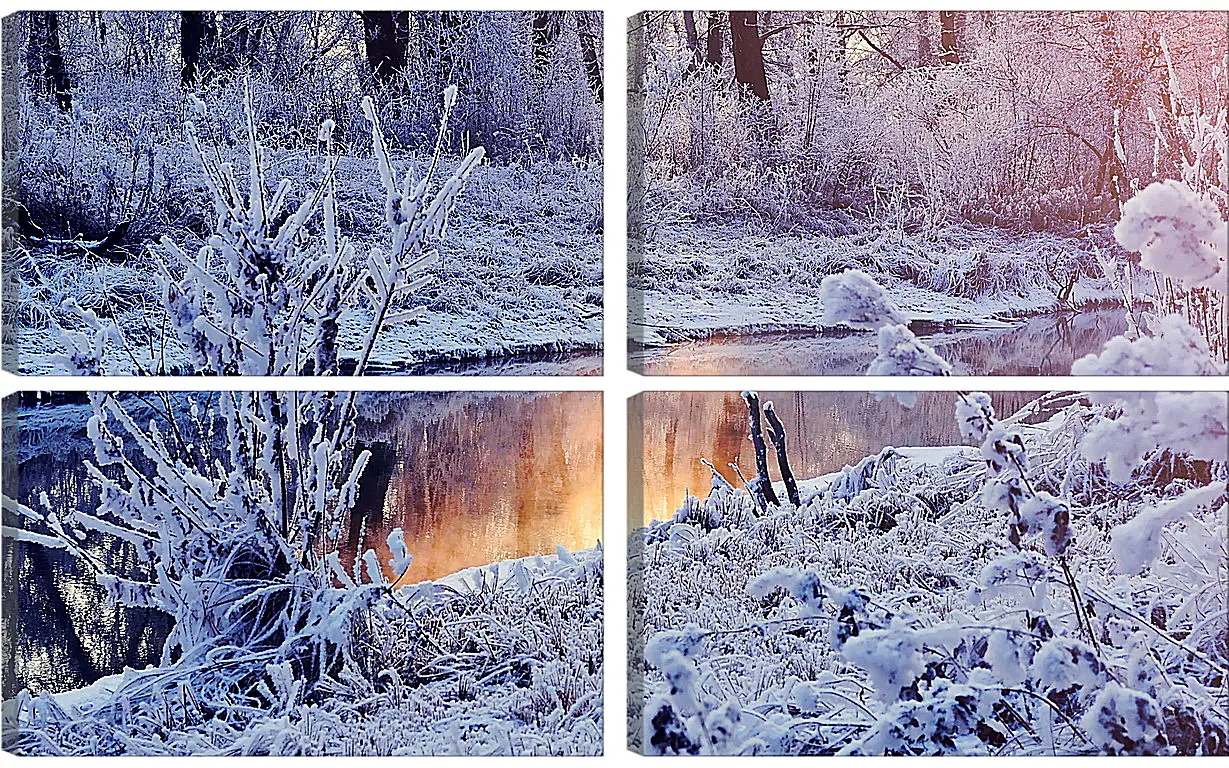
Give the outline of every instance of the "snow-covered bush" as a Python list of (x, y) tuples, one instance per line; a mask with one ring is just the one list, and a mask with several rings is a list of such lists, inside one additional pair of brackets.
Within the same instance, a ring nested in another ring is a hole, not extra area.
[[(833, 325), (842, 325), (865, 330), (878, 330), (878, 354), (867, 369), (867, 376), (943, 376), (951, 374), (951, 365), (915, 336), (905, 323), (907, 319), (879, 284), (859, 270), (847, 270), (841, 273), (825, 277), (821, 285), (823, 323)], [(914, 397), (911, 393), (893, 393), (906, 406), (911, 406)]]
[(908, 321), (902, 312), (871, 277), (861, 270), (848, 269), (838, 275), (830, 275), (822, 281), (819, 294), (821, 301), (822, 322), (832, 326), (843, 325), (860, 330), (876, 330), (886, 325), (905, 325)]
[[(256, 683), (293, 669), (294, 691), (283, 691), (292, 701), (314, 702), (350, 659), (351, 617), (389, 595), (392, 585), (374, 551), (363, 552), (347, 567), (338, 552), (370, 453), (355, 447), (356, 392), (227, 392), (212, 406), (178, 413), (166, 399), (157, 419), (141, 425), (115, 395), (90, 392), (93, 414), (87, 425), (95, 459), (87, 468), (102, 497), (97, 513), (57, 510), (45, 496), (35, 508), (5, 500), (25, 521), (27, 537), (66, 551), (95, 567), (95, 578), (119, 605), (165, 610), (175, 621), (161, 658), (168, 674), (123, 687), (123, 698), (154, 707), (160, 696), (186, 685), (206, 700), (203, 712), (225, 714), (234, 726), (251, 720), (271, 698)], [(365, 294), (375, 308), (354, 371), (363, 373), (376, 337), (391, 324), (406, 319), (394, 310), (398, 299), (421, 284), (429, 240), (438, 236), (467, 173), (483, 156), (477, 148), (450, 178), (436, 186), (434, 166), (396, 178), (373, 105), (364, 102), (386, 201), (387, 247), (372, 247), (362, 267), (351, 266), (352, 244), (337, 231), (334, 174), (336, 158), (328, 159), (319, 187), (291, 212), (284, 211), (290, 182), (267, 188), (268, 168), (251, 114), (249, 89), (248, 131), (249, 185), (245, 195), (230, 165), (213, 160), (187, 129), (206, 173), (217, 216), (214, 233), (194, 257), (167, 239), (163, 244), (186, 271), (182, 277), (162, 275), (167, 322), (191, 349), (197, 371), (215, 374), (338, 373), (337, 319), (355, 297)], [(122, 333), (90, 311), (78, 312), (87, 330), (64, 333), (68, 362), (75, 372), (94, 375), (107, 371), (109, 348), (123, 345)], [(145, 578), (100, 569), (80, 542), (87, 531), (105, 532), (135, 548)], [(389, 540), (392, 572), (404, 574), (410, 549), (396, 530)], [(451, 88), (444, 98), (445, 118), (457, 95)], [(331, 124), (326, 121), (319, 140), (331, 145)], [(308, 228), (318, 214), (324, 219), (318, 235)]]
[(1127, 250), (1140, 253), (1140, 266), (1195, 288), (1205, 288), (1222, 293), (1229, 293), (1229, 269), (1225, 263), (1229, 249), (1229, 226), (1211, 201), (1201, 197), (1180, 181), (1171, 179), (1151, 184), (1123, 205), (1120, 219), (1114, 229), (1115, 238)]
[[(163, 610), (175, 620), (161, 657), (166, 676), (141, 680), (123, 694), (151, 705), (164, 693), (187, 685), (215, 711), (231, 712), (237, 724), (251, 718), (243, 713), (260, 696), (251, 689), (271, 668), (289, 665), (299, 686), (296, 696), (309, 701), (343, 660), (351, 613), (367, 607), (389, 587), (370, 551), (348, 573), (342, 568), (336, 551), (369, 453), (353, 451), (353, 420), (339, 418), (343, 406), (327, 394), (284, 397), (270, 393), (230, 393), (208, 410), (193, 404), (187, 414), (167, 409), (147, 425), (137, 424), (117, 396), (99, 392), (89, 394), (94, 413), (87, 426), (96, 457), (86, 468), (102, 495), (97, 513), (60, 511), (44, 496), (36, 509), (5, 500), (42, 544), (64, 550), (95, 567), (95, 578), (116, 604)], [(88, 530), (111, 535), (135, 549), (142, 577), (100, 569), (80, 542)]]
[(1107, 755), (1157, 755), (1166, 753), (1167, 741), (1157, 704), (1151, 697), (1110, 682), (1099, 692), (1092, 706), (1082, 719), (1081, 724), (1093, 742)]
[[(197, 253), (191, 256), (169, 238), (161, 240), (172, 264), (163, 266), (160, 278), (166, 322), (189, 354), (193, 372), (223, 375), (337, 374), (340, 370), (338, 335), (341, 317), (360, 301), (368, 303), (373, 315), (363, 332), (351, 373), (361, 375), (367, 367), (378, 336), (396, 324), (408, 322), (421, 314), (422, 309), (397, 310), (424, 281), (424, 271), (436, 257), (429, 243), (439, 237), (466, 178), (483, 156), (482, 148), (474, 149), (448, 179), (436, 183), (440, 149), (421, 175), (411, 168), (399, 179), (394, 171), (374, 105), (369, 99), (364, 104), (385, 201), (386, 246), (373, 246), (357, 267), (353, 244), (339, 229), (337, 219), (336, 156), (333, 152), (332, 120), (322, 124), (318, 138), (329, 150), (318, 185), (295, 209), (289, 211), (290, 180), (283, 180), (271, 190), (267, 181), (268, 161), (257, 137), (250, 83), (247, 87), (248, 188), (245, 195), (230, 163), (221, 162), (201, 144), (193, 121), (185, 128), (204, 173), (215, 211), (214, 233)], [(133, 358), (115, 323), (100, 323), (95, 316), (81, 315), (89, 332), (67, 333), (70, 371), (107, 370), (113, 356)], [(445, 92), (442, 130), (457, 96), (455, 88)], [(207, 105), (195, 99), (196, 116), (207, 119)], [(319, 215), (323, 221), (322, 232), (312, 232), (308, 226)], [(111, 351), (108, 339), (119, 341), (123, 350)]]

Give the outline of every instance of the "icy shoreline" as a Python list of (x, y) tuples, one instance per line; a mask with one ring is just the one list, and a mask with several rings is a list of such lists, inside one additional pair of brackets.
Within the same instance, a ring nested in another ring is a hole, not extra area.
[[(373, 351), (368, 367), (369, 373), (377, 375), (426, 375), (440, 373), (460, 373), (470, 375), (601, 375), (602, 322), (600, 314), (560, 318), (553, 325), (529, 320), (499, 326), (500, 337), (494, 337), (495, 330), (484, 325), (485, 319), (449, 314), (430, 316), (418, 325), (389, 331), (382, 335)], [(68, 370), (55, 359), (61, 354), (48, 331), (19, 330), (15, 356), (19, 362), (18, 372), (23, 375), (68, 375)], [(341, 332), (342, 339), (352, 337), (356, 347), (362, 323), (355, 317)], [(166, 360), (172, 366), (185, 364), (186, 360), (168, 345)], [(156, 367), (158, 361), (137, 347), (136, 356), (144, 365)], [(354, 357), (342, 355), (342, 366), (354, 367)]]
[[(823, 323), (819, 289), (823, 276), (856, 267), (871, 275), (912, 322), (936, 326), (1007, 327), (1014, 320), (1030, 316), (1119, 304), (1122, 296), (1101, 275), (1088, 245), (1074, 238), (1035, 234), (1021, 237), (996, 229), (949, 227), (917, 235), (872, 230), (829, 237), (817, 234), (771, 236), (732, 226), (677, 225), (646, 243), (629, 290), (629, 341), (643, 347), (659, 346), (721, 334), (750, 334), (770, 332), (850, 332)], [(1058, 298), (1073, 275), (1078, 275), (1064, 301)]]
[[(382, 335), (369, 364), (371, 372), (380, 374), (433, 373), (438, 369), (458, 368), (461, 372), (481, 375), (485, 366), (541, 367), (556, 375), (601, 375), (602, 313), (565, 315), (561, 302), (553, 317), (492, 318), (454, 315), (429, 316), (416, 325), (390, 329)], [(341, 338), (351, 340), (357, 348), (360, 331), (367, 326), (360, 319), (364, 313), (354, 313), (353, 321), (342, 328)], [(597, 362), (568, 359), (593, 356), (597, 353)], [(343, 357), (343, 364), (353, 365), (353, 359)], [(552, 361), (541, 360), (550, 357), (560, 358)], [(515, 370), (508, 375), (522, 374)]]
[[(749, 335), (768, 333), (815, 332), (837, 335), (859, 333), (843, 327), (821, 323), (822, 307), (817, 291), (801, 295), (784, 296), (766, 291), (741, 297), (736, 305), (713, 297), (678, 295), (654, 291), (632, 290), (629, 294), (629, 342), (645, 347), (662, 346), (724, 334)], [(1041, 288), (1035, 288), (1020, 296), (996, 296), (975, 300), (956, 297), (905, 285), (887, 287), (886, 291), (913, 323), (945, 328), (1009, 328), (1017, 321), (1030, 317), (1072, 311), (1071, 305), (1059, 302), (1053, 293)], [(1117, 294), (1100, 278), (1084, 278), (1076, 284), (1072, 297), (1076, 309), (1081, 310), (1118, 305)]]

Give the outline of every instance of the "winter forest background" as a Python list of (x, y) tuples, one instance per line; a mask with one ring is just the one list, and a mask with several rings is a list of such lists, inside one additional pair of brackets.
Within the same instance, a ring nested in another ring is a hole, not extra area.
[[(592, 373), (600, 369), (602, 286), (602, 40), (600, 12), (322, 11), (20, 12), (5, 19), (5, 261), (9, 364), (27, 373), (72, 369), (54, 330), (92, 333), (96, 319), (123, 332), (103, 361), (109, 371), (190, 373), (211, 368), (192, 352), (199, 344), (171, 293), (186, 293), (210, 319), (215, 344), (228, 335), (258, 351), (263, 345), (246, 334), (292, 333), (283, 314), (300, 311), (304, 345), (336, 345), (340, 371), (397, 372)], [(252, 322), (208, 292), (209, 284), (245, 270), (281, 277), (289, 295), (276, 298), (269, 317)], [(404, 282), (387, 296), (367, 267), (368, 251), (381, 242), (386, 272)], [(210, 240), (234, 225), (251, 231), (247, 242), (231, 249)], [(416, 211), (428, 213), (438, 190), (443, 211), (426, 227), (410, 226)], [(299, 358), (274, 365), (272, 372), (323, 372)], [(364, 355), (368, 325), (380, 319), (371, 351)], [(393, 175), (381, 175), (381, 141)]]
[[(649, 374), (860, 373), (877, 353), (875, 342), (823, 317), (822, 279), (855, 268), (882, 286), (933, 348), (942, 349), (958, 374), (1067, 374), (1070, 364), (1119, 334), (1149, 332), (1145, 314), (1179, 314), (1200, 334), (1221, 366), (1228, 358), (1225, 297), (1229, 276), (1225, 268), (1227, 20), (1223, 12), (670, 11), (641, 13), (630, 21), (629, 210), (632, 366)], [(1189, 231), (1190, 257), (1148, 253), (1153, 229), (1171, 226)], [(1185, 224), (1133, 225), (1129, 221), (1180, 217)]]

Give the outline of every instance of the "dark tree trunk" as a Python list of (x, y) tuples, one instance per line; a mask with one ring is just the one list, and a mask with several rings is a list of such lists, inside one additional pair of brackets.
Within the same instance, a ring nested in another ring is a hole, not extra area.
[(61, 110), (67, 112), (71, 110), (71, 87), (60, 42), (58, 16), (55, 12), (46, 12), (48, 33), (47, 42), (46, 74), (49, 85)]
[(796, 507), (801, 506), (800, 496), (795, 478), (789, 465), (787, 455), (786, 432), (776, 413), (772, 401), (764, 404), (765, 417), (768, 423), (770, 439), (774, 446), (779, 467), (790, 503)]
[(536, 11), (534, 15), (532, 26), (533, 30), (533, 50), (535, 67), (539, 73), (546, 72), (549, 68), (558, 28), (553, 12), (547, 11)]
[(723, 58), (724, 36), (723, 14), (711, 10), (708, 14), (708, 28), (706, 36), (706, 45), (705, 60), (708, 65), (720, 66)]
[(683, 18), (686, 41), (689, 49), (692, 53), (692, 64), (688, 66), (689, 71), (693, 71), (702, 63), (703, 59), (700, 49), (698, 30), (695, 22), (694, 11), (683, 11)]
[(767, 451), (763, 436), (760, 418), (760, 401), (757, 393), (751, 392), (743, 392), (743, 399), (747, 403), (750, 427), (750, 438), (753, 443), (756, 466), (756, 477), (752, 484), (752, 492), (763, 496), (765, 501), (775, 506), (780, 506), (780, 502), (774, 491), (768, 471), (767, 460)]
[[(587, 12), (581, 12), (578, 18), (578, 33), (581, 49), (583, 62), (590, 87), (599, 105), (604, 103), (604, 88), (603, 65), (598, 49), (597, 36), (601, 30), (600, 16), (594, 19), (595, 14)], [(591, 20), (595, 22), (591, 25)]]
[(180, 29), (181, 33), (180, 48), (183, 65), (181, 80), (184, 87), (189, 88), (195, 85), (203, 67), (205, 50), (215, 37), (215, 28), (211, 12), (197, 11), (183, 11), (180, 15)]
[(940, 29), (940, 60), (946, 64), (957, 64), (961, 62), (958, 45), (959, 27), (958, 12), (952, 11), (939, 11)]
[(99, 50), (105, 54), (107, 29), (105, 18), (103, 12), (94, 12), (95, 25), (98, 41)]
[(382, 85), (390, 84), (406, 67), (408, 55), (409, 31), (409, 11), (360, 11), (364, 29), (364, 44), (367, 62), (377, 81)]
[(61, 110), (66, 112), (71, 111), (72, 103), (71, 86), (64, 60), (59, 33), (59, 21), (57, 11), (37, 11), (29, 13), (29, 32), (28, 65), (38, 90), (53, 96)]
[(744, 86), (762, 101), (769, 101), (769, 94), (763, 55), (763, 42), (760, 36), (758, 26), (758, 11), (732, 11), (729, 13), (736, 82)]

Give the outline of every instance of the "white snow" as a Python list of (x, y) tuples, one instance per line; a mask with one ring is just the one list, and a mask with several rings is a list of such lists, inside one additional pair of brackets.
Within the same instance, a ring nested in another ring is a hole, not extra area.
[[(803, 504), (759, 512), (747, 491), (721, 485), (704, 498), (687, 497), (673, 519), (633, 531), (629, 544), (632, 653), (628, 733), (633, 747), (654, 754), (775, 754), (1026, 755), (1200, 753), (1220, 748), (1158, 716), (1161, 701), (1183, 701), (1185, 717), (1214, 733), (1227, 722), (1213, 703), (1223, 665), (1218, 649), (1225, 619), (1226, 458), (1210, 462), (1211, 483), (1193, 474), (1173, 482), (1153, 476), (1169, 465), (1155, 453), (1135, 462), (1129, 486), (1107, 483), (1103, 464), (1087, 455), (1081, 439), (1088, 425), (1121, 420), (1143, 425), (1131, 397), (1152, 401), (1158, 393), (1106, 395), (1103, 406), (1078, 400), (1042, 421), (993, 422), (984, 399), (973, 392), (956, 412), (983, 420), (985, 450), (956, 446), (889, 447), (845, 470), (800, 482)], [(1185, 444), (1201, 450), (1198, 432), (1176, 443), (1164, 432), (1180, 469)], [(983, 499), (992, 480), (1014, 495)], [(704, 723), (720, 724), (719, 738), (706, 741)], [(1110, 571), (1117, 554), (1124, 576)]]
[[(719, 333), (830, 329), (837, 323), (825, 321), (825, 299), (821, 290), (824, 278), (852, 268), (876, 281), (907, 322), (922, 321), (976, 327), (1001, 327), (1013, 318), (1061, 309), (1055, 285), (1044, 268), (1048, 255), (1058, 252), (1071, 259), (1092, 259), (1081, 242), (1046, 234), (1015, 238), (994, 230), (955, 228), (929, 234), (930, 241), (890, 232), (831, 237), (814, 234), (766, 235), (735, 227), (694, 224), (663, 229), (645, 248), (644, 276), (634, 276), (629, 285), (629, 338), (643, 345), (659, 345)], [(1103, 278), (1080, 278), (1071, 297), (1076, 307), (1113, 302), (1120, 297)], [(919, 273), (913, 280), (896, 275)], [(1146, 294), (1146, 284), (1140, 280), (1138, 290)]]
[(1121, 217), (1114, 230), (1115, 237), (1123, 247), (1141, 253), (1141, 266), (1194, 287), (1205, 287), (1223, 293), (1229, 293), (1229, 271), (1226, 267), (1226, 258), (1229, 253), (1229, 226), (1211, 201), (1199, 196), (1183, 182), (1171, 179), (1150, 184), (1123, 205)]

